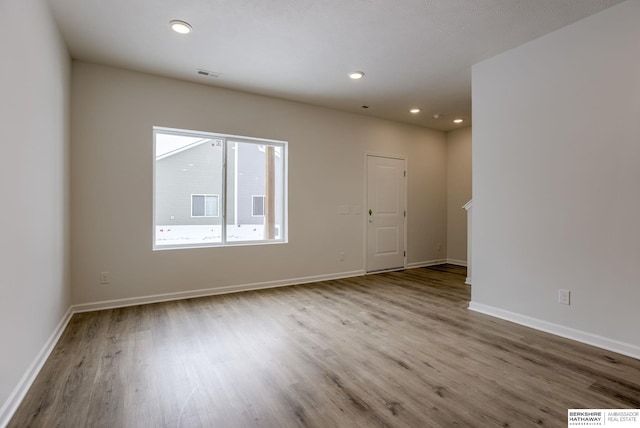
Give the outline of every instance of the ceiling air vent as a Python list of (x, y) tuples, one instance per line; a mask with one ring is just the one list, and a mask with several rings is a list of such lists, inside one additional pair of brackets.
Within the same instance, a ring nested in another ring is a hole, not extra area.
[(217, 79), (221, 78), (222, 77), (222, 73), (215, 72), (201, 69), (197, 69), (197, 74), (201, 76)]

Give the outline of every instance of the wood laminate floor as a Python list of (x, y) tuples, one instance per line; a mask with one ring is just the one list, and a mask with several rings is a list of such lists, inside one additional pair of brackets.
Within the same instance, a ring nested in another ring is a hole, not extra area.
[(471, 292), (464, 282), (466, 269), (448, 265), (274, 289), (75, 314), (8, 427), (296, 427), (567, 427), (567, 408), (640, 408), (640, 361), (466, 310)]

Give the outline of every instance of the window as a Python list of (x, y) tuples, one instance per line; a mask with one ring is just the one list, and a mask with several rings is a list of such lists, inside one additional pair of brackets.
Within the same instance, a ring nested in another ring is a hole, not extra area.
[(191, 194), (191, 217), (219, 217), (219, 195), (213, 195)]
[(264, 216), (264, 198), (266, 198), (262, 195), (255, 195), (253, 196), (252, 197), (252, 215), (256, 217), (259, 217)]
[(154, 187), (153, 192), (154, 224), (153, 249), (159, 249), (287, 242), (287, 142), (184, 130), (154, 127)]

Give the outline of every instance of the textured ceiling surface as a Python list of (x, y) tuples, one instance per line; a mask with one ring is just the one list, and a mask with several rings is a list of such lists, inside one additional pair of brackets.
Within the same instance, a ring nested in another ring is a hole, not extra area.
[[(548, 33), (616, 4), (622, 0), (179, 0), (49, 0), (52, 11), (73, 58), (98, 63), (318, 105), (447, 131), (471, 123), (471, 68), (473, 64)], [(192, 34), (179, 35), (169, 29), (169, 20), (185, 20), (193, 26)], [(347, 73), (354, 70), (362, 70), (367, 74), (359, 81), (348, 80)], [(198, 68), (223, 74), (219, 79), (197, 75)], [(421, 114), (413, 115), (407, 111), (413, 107), (422, 108)], [(465, 118), (463, 125), (452, 124), (454, 117)], [(435, 112), (442, 115), (437, 121), (432, 116)]]

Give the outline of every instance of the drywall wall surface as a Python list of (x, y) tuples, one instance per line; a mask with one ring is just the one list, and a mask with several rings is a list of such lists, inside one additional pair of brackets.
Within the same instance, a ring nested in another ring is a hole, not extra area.
[[(628, 1), (474, 66), (473, 71), (473, 276), (472, 303), (548, 323), (549, 328), (576, 332), (595, 342), (606, 340), (614, 348), (617, 341), (631, 353), (640, 352), (640, 288), (638, 284), (640, 185), (640, 55), (640, 1)], [(558, 304), (558, 289), (571, 290), (570, 306)]]
[(447, 259), (451, 262), (460, 264), (467, 262), (467, 212), (461, 207), (472, 198), (472, 127), (465, 127), (447, 133)]
[[(72, 188), (72, 278), (73, 302), (79, 304), (160, 294), (280, 282), (289, 279), (355, 274), (364, 270), (365, 153), (375, 153), (403, 156), (408, 159), (408, 263), (417, 263), (444, 258), (446, 253), (437, 251), (437, 242), (446, 245), (446, 137), (442, 132), (276, 99), (81, 62), (74, 62), (72, 76), (71, 174)], [(152, 251), (152, 126), (162, 126), (288, 141), (289, 240), (287, 244)], [(106, 286), (98, 284), (100, 272), (110, 272), (111, 283)], [(339, 214), (342, 205), (349, 206), (350, 214)], [(353, 213), (355, 206), (360, 207), (360, 214)]]
[(3, 57), (0, 72), (0, 136), (0, 159), (4, 160), (0, 173), (0, 219), (2, 242), (0, 249), (0, 341), (2, 349), (0, 360), (0, 408), (13, 405), (7, 401), (70, 307), (68, 272), (68, 116), (70, 60), (46, 5), (38, 0), (0, 1), (0, 51)]

